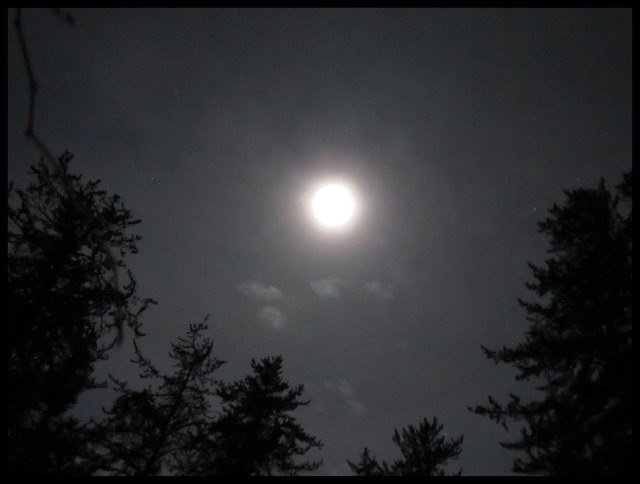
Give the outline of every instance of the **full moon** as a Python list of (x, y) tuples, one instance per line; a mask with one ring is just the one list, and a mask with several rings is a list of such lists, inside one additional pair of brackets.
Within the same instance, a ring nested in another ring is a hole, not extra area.
[(344, 185), (340, 183), (329, 183), (321, 186), (313, 195), (311, 202), (311, 212), (318, 223), (323, 226), (329, 228), (339, 228), (345, 226), (353, 218), (356, 208), (355, 198), (352, 192)]

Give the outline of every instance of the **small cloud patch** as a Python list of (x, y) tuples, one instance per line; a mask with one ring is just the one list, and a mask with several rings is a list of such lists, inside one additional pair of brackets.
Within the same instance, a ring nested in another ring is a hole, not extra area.
[(331, 393), (338, 394), (343, 398), (341, 398), (348, 408), (350, 413), (355, 416), (360, 416), (364, 414), (368, 411), (367, 407), (361, 402), (356, 399), (356, 392), (348, 381), (343, 378), (339, 378), (336, 382), (328, 381), (323, 381), (322, 386)]
[(393, 297), (393, 290), (390, 285), (380, 281), (375, 280), (365, 282), (364, 287), (370, 293), (381, 299), (389, 299)]
[(286, 324), (286, 319), (283, 312), (279, 309), (273, 306), (264, 306), (259, 310), (258, 315), (258, 319), (262, 322), (270, 325), (276, 329), (282, 328)]
[(341, 287), (343, 284), (341, 280), (336, 277), (331, 276), (323, 279), (312, 281), (310, 284), (311, 288), (315, 294), (319, 297), (336, 298), (340, 297), (341, 293)]
[(282, 291), (273, 286), (268, 285), (257, 281), (250, 281), (241, 284), (238, 286), (238, 290), (245, 295), (256, 301), (263, 302), (271, 302), (280, 300), (284, 298)]
[(351, 412), (354, 416), (359, 416), (365, 414), (368, 410), (365, 405), (358, 401), (352, 399), (348, 399), (346, 402)]
[(344, 395), (349, 396), (354, 396), (355, 394), (354, 390), (353, 389), (347, 380), (343, 378), (340, 378), (337, 383), (336, 387), (338, 392), (339, 392)]

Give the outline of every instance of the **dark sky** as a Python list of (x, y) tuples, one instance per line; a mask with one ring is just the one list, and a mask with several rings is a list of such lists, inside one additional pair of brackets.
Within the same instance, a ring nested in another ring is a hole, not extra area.
[[(348, 473), (345, 459), (355, 460), (366, 444), (379, 458), (397, 458), (392, 430), (437, 415), (449, 435), (465, 434), (460, 464), (464, 474), (508, 474), (513, 456), (497, 444), (509, 437), (499, 426), (466, 410), (492, 394), (503, 400), (509, 391), (529, 393), (513, 383), (513, 372), (484, 359), (479, 346), (497, 347), (521, 340), (527, 323), (515, 297), (527, 297), (528, 262), (544, 261), (547, 240), (535, 230), (549, 205), (563, 200), (562, 189), (594, 185), (602, 175), (613, 186), (631, 166), (632, 29), (631, 10), (564, 9), (560, 10), (369, 10), (260, 10), (74, 9), (76, 28), (70, 29), (48, 10), (26, 10), (23, 19), (40, 88), (36, 129), (57, 154), (67, 149), (76, 155), (72, 166), (89, 178), (101, 178), (107, 190), (118, 193), (141, 220), (139, 254), (127, 262), (138, 278), (140, 293), (160, 300), (143, 318), (147, 335), (142, 346), (160, 365), (168, 363), (168, 344), (208, 313), (218, 356), (228, 361), (219, 376), (234, 379), (248, 373), (250, 358), (282, 353), (288, 381), (304, 384), (311, 404), (297, 414), (307, 431), (324, 441), (322, 474)], [(38, 155), (22, 136), (27, 112), (27, 82), (9, 9), (8, 26), (8, 175), (20, 185)], [(328, 176), (344, 178), (355, 187), (363, 210), (353, 225), (343, 232), (324, 233), (311, 221), (303, 198), (312, 185)], [(101, 371), (134, 377), (136, 370), (125, 363), (131, 351), (131, 335)], [(81, 413), (100, 407), (103, 396), (83, 398)]]

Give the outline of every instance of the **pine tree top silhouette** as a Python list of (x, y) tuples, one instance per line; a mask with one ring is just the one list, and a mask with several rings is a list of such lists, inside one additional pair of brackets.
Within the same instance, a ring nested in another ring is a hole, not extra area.
[[(124, 207), (117, 195), (108, 196), (97, 181), (85, 181), (68, 170), (72, 155), (65, 153), (58, 161), (60, 169), (54, 174), (43, 160), (31, 168), (32, 182), (24, 189), (9, 188), (8, 223), (8, 293), (9, 305), (7, 314), (8, 396), (7, 400), (9, 445), (8, 460), (10, 472), (33, 474), (73, 472), (73, 458), (63, 464), (62, 451), (80, 452), (70, 440), (79, 428), (77, 420), (65, 414), (74, 406), (81, 392), (103, 385), (92, 378), (95, 362), (106, 359), (114, 344), (115, 312), (123, 310), (123, 314), (134, 333), (140, 330), (139, 315), (154, 301), (137, 297), (136, 281), (131, 274), (122, 292), (113, 290), (110, 263), (101, 247), (102, 241), (107, 240), (124, 255), (137, 252), (138, 236), (128, 232), (137, 222)], [(62, 176), (68, 189), (62, 190)]]
[[(400, 449), (402, 457), (390, 464), (383, 460), (380, 464), (371, 454), (366, 446), (357, 464), (347, 460), (349, 466), (354, 473), (359, 476), (445, 476), (445, 467), (450, 461), (458, 458), (462, 450), (463, 436), (447, 439), (443, 432), (443, 426), (435, 416), (431, 421), (425, 418), (421, 421), (417, 427), (410, 425), (399, 431), (395, 428), (392, 440)], [(462, 475), (460, 470), (453, 475)]]
[(149, 476), (169, 472), (177, 474), (189, 474), (194, 445), (194, 437), (214, 418), (213, 403), (216, 387), (213, 373), (225, 363), (213, 355), (213, 340), (204, 335), (208, 328), (205, 318), (202, 322), (190, 325), (186, 335), (171, 344), (170, 357), (174, 361), (173, 372), (167, 374), (160, 372), (150, 360), (144, 356), (138, 344), (134, 342), (136, 357), (134, 361), (139, 367), (144, 385), (141, 389), (130, 389), (127, 382), (113, 378), (118, 396), (111, 406), (105, 409), (106, 418), (91, 428), (95, 452), (94, 456), (101, 469), (118, 475)]
[(275, 356), (251, 361), (252, 374), (239, 381), (229, 384), (221, 383), (217, 393), (222, 401), (222, 412), (220, 418), (210, 427), (215, 438), (214, 447), (214, 457), (211, 463), (212, 473), (226, 475), (294, 475), (302, 471), (316, 470), (322, 461), (299, 461), (311, 449), (320, 449), (323, 445), (318, 439), (307, 434), (291, 413), (296, 409), (309, 403), (300, 399), (304, 389), (303, 385), (290, 386), (282, 377), (282, 356)]
[(534, 301), (519, 300), (530, 323), (524, 341), (511, 348), (492, 350), (482, 347), (486, 356), (496, 362), (512, 365), (518, 370), (517, 380), (533, 380), (542, 395), (541, 399), (527, 402), (512, 394), (508, 405), (502, 405), (490, 396), (488, 406), (475, 406), (474, 412), (487, 416), (506, 427), (509, 421), (524, 422), (519, 440), (501, 444), (506, 448), (526, 453), (514, 460), (514, 471), (521, 473), (557, 475), (623, 475), (631, 472), (632, 424), (632, 349), (632, 173), (627, 173), (615, 194), (609, 191), (602, 179), (596, 188), (566, 191), (565, 205), (554, 204), (545, 220), (539, 223), (539, 231), (550, 237), (549, 257), (542, 268), (530, 263), (535, 281), (525, 284), (538, 298)]

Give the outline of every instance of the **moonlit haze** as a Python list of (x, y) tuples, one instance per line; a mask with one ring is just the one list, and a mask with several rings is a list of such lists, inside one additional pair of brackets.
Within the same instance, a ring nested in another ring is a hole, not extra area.
[[(119, 283), (127, 283), (130, 268), (140, 297), (159, 301), (139, 316), (145, 336), (140, 338), (126, 325), (124, 343), (96, 366), (96, 381), (121, 379), (133, 390), (147, 388), (134, 361), (134, 342), (162, 373), (173, 374), (170, 346), (208, 315), (205, 337), (215, 342), (211, 355), (227, 362), (211, 378), (232, 383), (250, 373), (252, 360), (281, 355), (286, 382), (304, 385), (304, 405), (291, 413), (305, 430), (325, 444), (303, 458), (323, 462), (311, 475), (353, 475), (347, 461), (357, 461), (366, 446), (376, 458), (392, 462), (401, 456), (393, 432), (436, 416), (449, 437), (464, 436), (463, 452), (450, 468), (465, 475), (510, 475), (517, 452), (499, 445), (520, 437), (518, 425), (507, 429), (468, 410), (491, 395), (505, 402), (511, 392), (527, 401), (538, 396), (533, 381), (516, 381), (513, 369), (490, 361), (481, 348), (511, 347), (524, 339), (530, 324), (518, 300), (536, 300), (524, 284), (532, 281), (528, 262), (541, 266), (547, 258), (548, 238), (537, 229), (554, 203), (563, 204), (563, 191), (596, 187), (601, 177), (613, 188), (632, 167), (632, 9), (324, 8), (242, 8), (179, 9), (72, 8), (73, 29), (49, 8), (22, 9), (22, 21), (38, 92), (34, 116), (29, 110), (32, 89), (15, 25), (16, 9), (8, 9), (8, 179), (20, 190), (35, 182), (29, 169), (41, 156), (24, 129), (32, 115), (36, 132), (56, 157), (69, 150), (74, 156), (69, 168), (84, 181), (102, 180), (98, 188), (118, 197), (134, 219), (142, 220), (129, 231), (140, 238), (137, 253), (123, 256)], [(70, 415), (82, 422), (101, 419), (117, 393), (110, 388), (84, 392)]]

